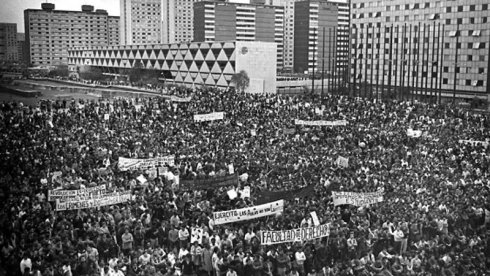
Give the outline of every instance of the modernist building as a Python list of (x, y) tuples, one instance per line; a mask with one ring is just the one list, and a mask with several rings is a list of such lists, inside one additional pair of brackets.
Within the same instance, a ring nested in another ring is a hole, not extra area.
[(142, 63), (144, 68), (159, 70), (167, 83), (171, 83), (190, 86), (200, 86), (204, 85), (224, 88), (232, 86), (231, 79), (234, 74), (243, 70), (249, 75), (250, 84), (246, 92), (257, 93), (276, 93), (276, 63), (277, 47), (276, 43), (236, 41), (237, 42), (198, 42), (174, 44), (142, 45), (126, 45), (106, 47), (78, 48), (68, 50), (70, 64), (79, 66), (86, 65), (101, 68), (103, 72), (118, 73), (120, 68), (132, 68), (138, 63)]
[(26, 64), (28, 64), (28, 48), (25, 39), (25, 34), (23, 33), (17, 33), (17, 43), (18, 59), (19, 63)]
[(120, 0), (121, 18), (121, 24), (120, 29), (121, 35), (121, 45), (132, 45), (155, 44), (163, 43), (164, 44), (191, 41), (193, 40), (193, 11), (192, 13), (193, 3), (198, 0)]
[(158, 43), (162, 43), (163, 39), (163, 32), (162, 27), (163, 23), (162, 4), (162, 0), (120, 0), (120, 41), (122, 45), (156, 44)]
[[(338, 6), (337, 45), (337, 63), (340, 69), (346, 68), (348, 64), (349, 45), (348, 41), (350, 21), (350, 13), (349, 0), (323, 0)], [(294, 54), (294, 12), (295, 2), (301, 1), (303, 0), (264, 0), (266, 4), (275, 5), (284, 7), (284, 68), (293, 68)]]
[(362, 82), (398, 87), (410, 87), (419, 91), (428, 87), (441, 88), (445, 90), (465, 92), (469, 94), (485, 92), (488, 87), (489, 76), (490, 12), (488, 1), (480, 0), (454, 1), (432, 1), (404, 0), (378, 1), (352, 0), (352, 21), (353, 25), (351, 81)]
[(326, 72), (335, 72), (335, 66), (334, 65), (337, 52), (336, 47), (336, 36), (334, 35), (338, 25), (338, 9), (337, 5), (324, 1), (308, 1), (303, 1), (295, 2), (294, 21), (294, 71), (298, 73), (311, 72), (315, 69), (318, 73), (324, 67)]
[(28, 49), (28, 60), (33, 65), (56, 65), (68, 63), (68, 54), (67, 49), (72, 47), (83, 46), (90, 47), (99, 46), (118, 45), (119, 38), (118, 37), (119, 17), (109, 16), (105, 10), (94, 10), (93, 6), (83, 5), (81, 11), (73, 11), (55, 10), (55, 4), (43, 3), (41, 10), (33, 9), (28, 9), (24, 11), (25, 30), (25, 38)]
[(193, 40), (193, 4), (199, 0), (163, 0), (163, 44), (169, 44), (183, 42), (189, 42)]
[(256, 4), (243, 4), (230, 2), (212, 1), (203, 1), (194, 3), (194, 41), (254, 41), (273, 42), (277, 43), (277, 65), (279, 68), (283, 67), (284, 37), (284, 8), (281, 6), (275, 6)]
[(17, 31), (17, 25), (14, 23), (0, 23), (0, 61), (10, 61), (14, 62), (18, 61), (18, 54)]

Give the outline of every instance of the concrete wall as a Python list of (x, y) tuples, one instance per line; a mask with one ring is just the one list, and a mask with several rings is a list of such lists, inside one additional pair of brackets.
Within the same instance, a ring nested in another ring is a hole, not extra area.
[(246, 91), (248, 93), (276, 93), (276, 72), (277, 66), (276, 62), (277, 56), (277, 44), (268, 42), (254, 42), (236, 41), (236, 60), (235, 71), (239, 73), (242, 69), (247, 73), (251, 83)]

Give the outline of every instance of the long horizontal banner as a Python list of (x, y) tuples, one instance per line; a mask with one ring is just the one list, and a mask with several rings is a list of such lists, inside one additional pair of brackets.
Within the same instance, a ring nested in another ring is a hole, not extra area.
[(314, 193), (314, 185), (310, 185), (305, 187), (293, 190), (287, 191), (261, 191), (257, 198), (255, 202), (257, 204), (261, 204), (282, 199), (287, 200), (293, 200), (296, 198), (300, 198), (315, 194)]
[(383, 193), (379, 192), (364, 193), (350, 192), (332, 192), (333, 202), (335, 206), (340, 205), (347, 204), (356, 206), (360, 207), (365, 206), (383, 201)]
[(120, 192), (111, 194), (107, 194), (99, 198), (93, 199), (74, 201), (68, 201), (64, 202), (56, 201), (56, 211), (74, 210), (92, 208), (113, 205), (126, 202), (131, 199), (131, 193), (128, 191), (124, 192)]
[(249, 220), (262, 217), (274, 215), (282, 213), (284, 208), (284, 203), (283, 199), (278, 201), (272, 202), (265, 204), (244, 208), (226, 211), (213, 212), (213, 217), (215, 225), (230, 223), (241, 221)]
[(295, 125), (314, 126), (345, 126), (349, 123), (345, 120), (325, 121), (326, 120), (307, 121), (303, 120), (295, 119)]
[(138, 159), (119, 157), (118, 162), (118, 166), (120, 171), (124, 171), (140, 169), (145, 170), (164, 166), (165, 165), (174, 166), (175, 156), (171, 154), (171, 156), (160, 157), (144, 159)]
[(106, 190), (106, 185), (100, 185), (98, 186), (92, 187), (84, 189), (70, 190), (48, 190), (48, 201), (63, 200), (67, 200), (74, 199), (81, 196), (87, 196), (93, 193), (101, 192)]
[(489, 144), (489, 142), (488, 141), (484, 141), (468, 140), (459, 140), (459, 143), (465, 144), (469, 144), (473, 146), (478, 146), (480, 145), (484, 147), (485, 148), (487, 148)]
[(169, 99), (173, 102), (189, 102), (193, 99), (190, 97), (186, 97), (184, 98), (172, 95)]
[(324, 224), (318, 226), (286, 230), (272, 231), (260, 231), (260, 240), (262, 245), (270, 245), (283, 243), (294, 242), (304, 242), (329, 236), (330, 232), (329, 224)]
[(215, 177), (207, 179), (182, 180), (180, 180), (180, 184), (182, 188), (189, 189), (195, 189), (199, 190), (206, 189), (211, 189), (226, 186), (238, 185), (238, 174), (235, 174), (223, 176)]
[(194, 121), (197, 122), (210, 121), (219, 120), (223, 120), (224, 118), (224, 112), (211, 112), (213, 113), (203, 114), (198, 114), (194, 115)]

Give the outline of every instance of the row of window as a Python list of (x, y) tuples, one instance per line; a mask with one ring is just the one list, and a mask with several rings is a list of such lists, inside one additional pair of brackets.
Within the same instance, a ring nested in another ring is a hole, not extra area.
[[(400, 5), (386, 5), (385, 8), (386, 11), (398, 11), (403, 9), (406, 10), (424, 9), (431, 8), (435, 8), (438, 6), (442, 6), (442, 1), (433, 1), (435, 2), (416, 3)], [(462, 5), (451, 7), (446, 7), (446, 12), (454, 12), (475, 11), (479, 10), (483, 11), (488, 10), (489, 4), (485, 4), (479, 5), (471, 4), (473, 5)], [(364, 3), (353, 3), (353, 9), (360, 8), (365, 8), (369, 6)], [(382, 7), (383, 5), (382, 1), (373, 2), (373, 1), (369, 3), (372, 7)]]

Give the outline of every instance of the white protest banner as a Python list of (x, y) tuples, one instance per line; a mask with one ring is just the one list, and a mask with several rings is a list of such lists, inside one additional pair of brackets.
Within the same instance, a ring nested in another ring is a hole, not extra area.
[(315, 226), (319, 226), (320, 224), (320, 222), (317, 215), (316, 211), (314, 211), (310, 213), (311, 216), (314, 224)]
[(480, 145), (484, 147), (485, 148), (487, 148), (489, 144), (489, 142), (487, 141), (483, 141), (467, 140), (459, 140), (459, 143), (464, 144), (469, 144), (473, 146), (478, 146)]
[(138, 159), (119, 157), (118, 162), (118, 166), (120, 171), (125, 171), (138, 169), (147, 170), (153, 168), (161, 167), (165, 165), (174, 166), (175, 156), (171, 154), (171, 156), (160, 157), (144, 159)]
[(422, 135), (422, 131), (420, 130), (407, 129), (407, 136), (415, 138), (421, 137)]
[(104, 120), (109, 120), (110, 119), (110, 115), (108, 114), (104, 114)]
[(117, 204), (126, 202), (131, 199), (131, 193), (128, 191), (124, 192), (120, 192), (111, 194), (107, 194), (98, 198), (94, 199), (81, 200), (77, 201), (65, 201), (67, 202), (56, 201), (56, 211), (73, 210), (92, 208), (105, 206)]
[(341, 120), (329, 121), (321, 120), (311, 121), (307, 121), (303, 120), (295, 119), (295, 125), (312, 126), (345, 126), (348, 124), (347, 120)]
[(61, 200), (68, 200), (76, 198), (81, 196), (84, 197), (90, 196), (92, 194), (98, 192), (105, 192), (106, 188), (106, 185), (101, 185), (97, 186), (83, 189), (73, 190), (48, 190), (48, 201)]
[(146, 185), (144, 184), (148, 181), (147, 180), (143, 175), (139, 175), (136, 179), (140, 182), (141, 185)]
[(336, 161), (337, 162), (335, 162), (337, 166), (346, 168), (347, 166), (348, 168), (349, 160), (348, 158), (341, 157), (343, 156), (339, 156)]
[(239, 221), (243, 221), (257, 218), (279, 214), (283, 213), (284, 205), (284, 199), (260, 205), (238, 209), (226, 211), (213, 212), (214, 225), (217, 225), (235, 222)]
[(304, 242), (329, 236), (330, 234), (329, 224), (317, 225), (319, 226), (300, 228), (296, 229), (273, 231), (260, 231), (260, 240), (262, 245), (270, 245), (291, 242)]
[(365, 206), (383, 201), (383, 193), (379, 192), (364, 193), (348, 192), (332, 192), (333, 201), (335, 206), (340, 205), (346, 204), (353, 205), (358, 207)]
[(194, 117), (194, 121), (197, 122), (209, 121), (222, 120), (224, 119), (224, 112), (211, 112), (213, 113), (203, 114), (195, 114)]
[(250, 198), (251, 192), (250, 186), (245, 186), (241, 192), (241, 197), (242, 199), (246, 198)]
[(202, 228), (196, 227), (192, 227), (191, 230), (191, 234), (190, 243), (192, 244), (197, 241), (199, 243), (197, 244), (202, 244), (203, 230)]
[(236, 191), (234, 190), (236, 189), (232, 189), (228, 191), (227, 190), (227, 195), (228, 195), (230, 200), (234, 200), (233, 199), (237, 198), (238, 195)]
[(184, 98), (172, 95), (169, 99), (173, 102), (189, 102), (193, 99), (190, 97), (186, 97)]

